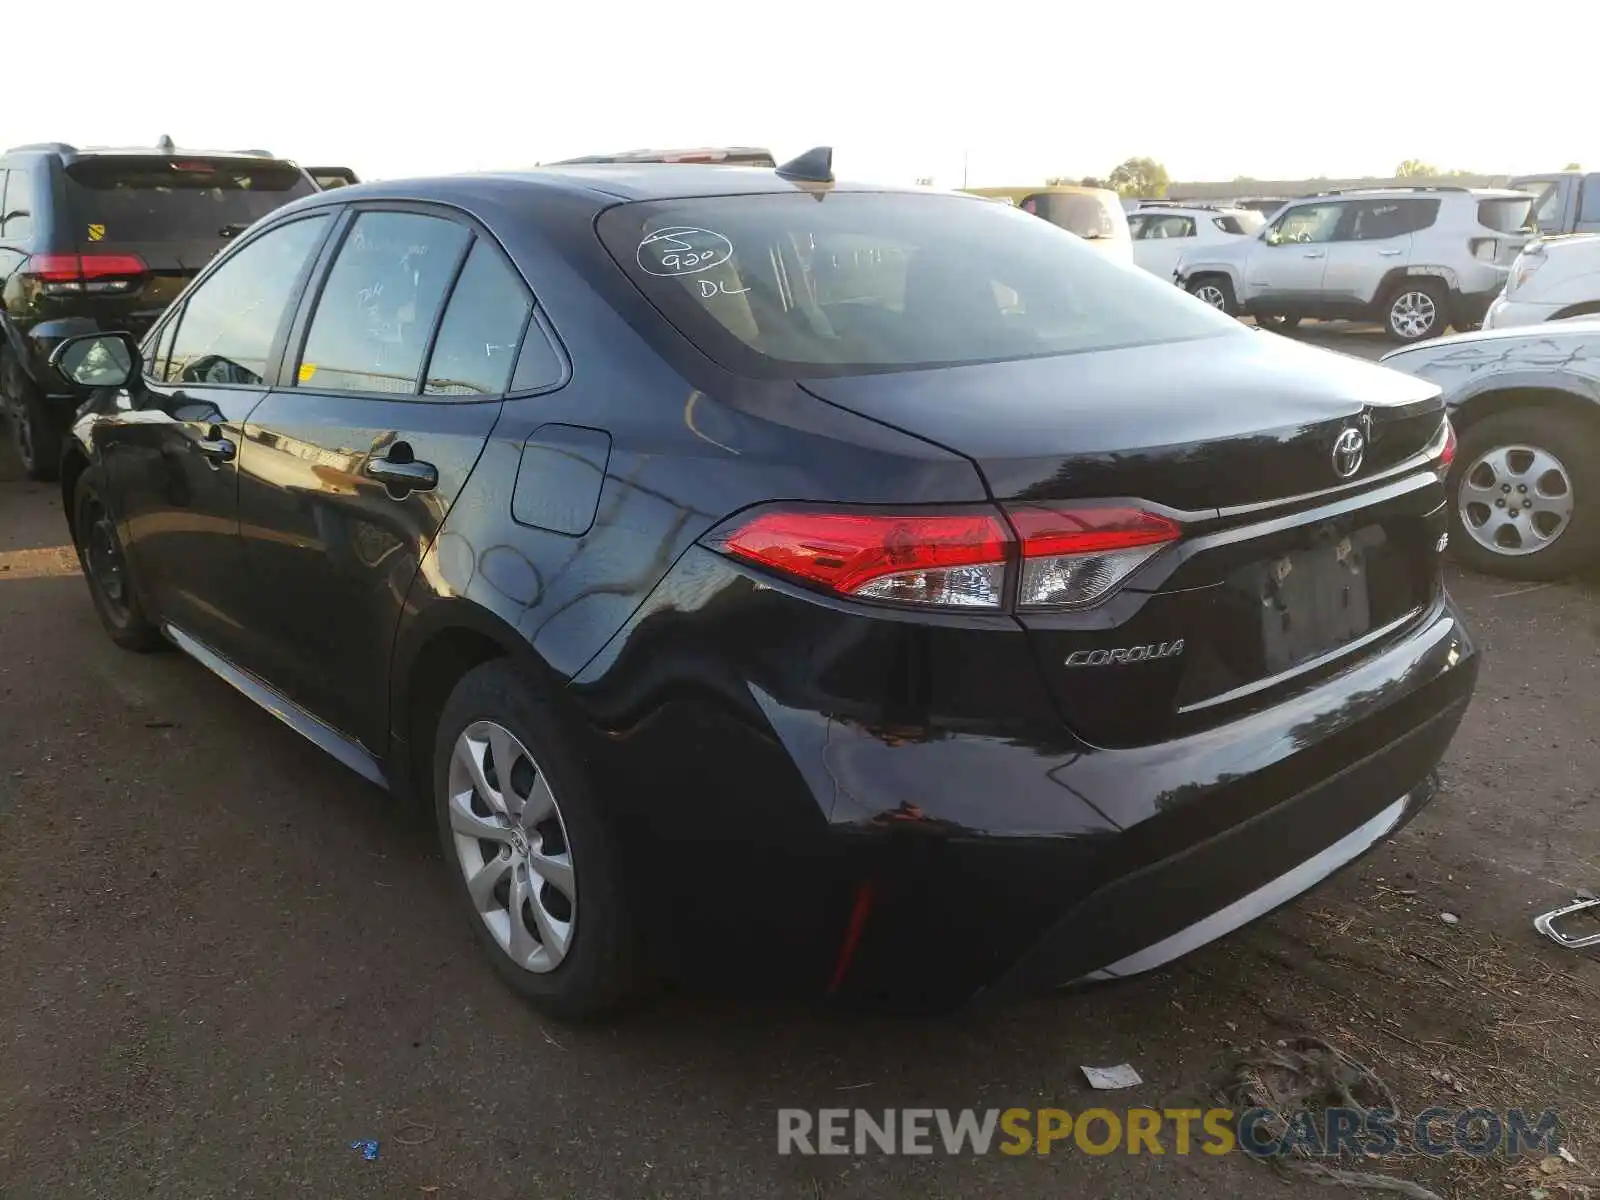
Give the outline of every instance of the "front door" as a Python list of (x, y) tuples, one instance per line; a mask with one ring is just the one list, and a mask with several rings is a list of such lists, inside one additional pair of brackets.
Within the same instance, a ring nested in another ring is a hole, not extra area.
[(1280, 306), (1314, 305), (1320, 297), (1327, 259), (1327, 246), (1334, 238), (1346, 206), (1341, 202), (1298, 205), (1286, 210), (1263, 232), (1248, 260), (1246, 271), (1246, 289), (1251, 300), (1269, 308)]
[(264, 398), (287, 332), (294, 299), (333, 221), (325, 213), (278, 226), (253, 239), (216, 267), (148, 338), (143, 380), (117, 396), (117, 419), (96, 426), (101, 459), (119, 504), (118, 516), (139, 584), (156, 616), (236, 662), (250, 659), (250, 632), (241, 617), (237, 455), (247, 415)]
[(292, 342), (303, 349), (287, 356), (279, 385), (253, 412), (245, 428), (241, 459), (241, 533), (253, 601), (252, 620), (272, 639), (272, 660), (265, 672), (273, 684), (314, 715), (379, 754), (385, 753), (389, 660), (404, 598), (422, 556), (431, 544), (497, 421), (532, 297), (500, 250), (462, 221), (433, 211), (366, 208), (353, 212), (313, 310), (301, 314)]

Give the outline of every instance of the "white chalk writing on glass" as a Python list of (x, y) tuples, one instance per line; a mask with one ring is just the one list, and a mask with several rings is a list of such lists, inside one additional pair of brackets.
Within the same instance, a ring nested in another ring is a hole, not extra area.
[(702, 299), (709, 299), (719, 294), (726, 295), (738, 295), (749, 291), (749, 287), (736, 289), (729, 288), (724, 281), (699, 280), (698, 285)]
[(716, 232), (695, 227), (671, 226), (652, 232), (639, 243), (636, 256), (639, 267), (650, 275), (669, 276), (698, 273), (727, 262), (733, 255), (733, 247), (728, 238)]

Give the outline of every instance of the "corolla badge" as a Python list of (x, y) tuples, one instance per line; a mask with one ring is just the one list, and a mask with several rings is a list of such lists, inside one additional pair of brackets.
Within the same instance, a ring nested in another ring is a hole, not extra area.
[(1083, 650), (1073, 652), (1065, 661), (1065, 667), (1125, 665), (1182, 655), (1185, 639), (1179, 638), (1174, 641), (1111, 649)]
[(1337, 476), (1342, 479), (1350, 478), (1359, 471), (1363, 463), (1366, 446), (1366, 439), (1360, 430), (1355, 428), (1346, 428), (1339, 434), (1334, 443), (1332, 453), (1332, 465)]

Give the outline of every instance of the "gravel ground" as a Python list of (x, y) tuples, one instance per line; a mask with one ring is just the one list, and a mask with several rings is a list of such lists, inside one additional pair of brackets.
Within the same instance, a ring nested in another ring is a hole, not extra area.
[[(495, 981), (449, 901), (443, 869), (423, 836), (395, 824), (373, 790), (179, 654), (126, 655), (105, 640), (77, 575), (54, 488), (22, 483), (10, 457), (0, 457), (0, 1197), (640, 1197), (1327, 1197), (1328, 1190), (1237, 1157), (779, 1158), (775, 1144), (777, 1107), (1090, 1107), (1078, 1065), (1132, 1062), (1146, 1080), (1114, 1102), (1159, 1107), (1207, 1104), (1239, 1048), (1313, 1032), (1377, 1069), (1409, 1112), (1434, 1104), (1560, 1109), (1576, 1163), (1542, 1175), (1526, 1162), (1373, 1163), (1454, 1196), (1576, 1194), (1600, 1161), (1600, 963), (1541, 941), (1530, 917), (1600, 882), (1600, 699), (1591, 683), (1600, 651), (1600, 608), (1591, 582), (1533, 588), (1475, 577), (1451, 577), (1487, 651), (1479, 695), (1443, 769), (1444, 795), (1393, 842), (1300, 903), (1163, 971), (1102, 992), (1044, 997), (936, 1020), (894, 1021), (682, 993), (615, 1025), (575, 1029), (545, 1023)], [(1369, 357), (1386, 348), (1375, 336), (1310, 327), (1302, 337)], [(374, 1163), (349, 1148), (362, 1137), (382, 1142)]]

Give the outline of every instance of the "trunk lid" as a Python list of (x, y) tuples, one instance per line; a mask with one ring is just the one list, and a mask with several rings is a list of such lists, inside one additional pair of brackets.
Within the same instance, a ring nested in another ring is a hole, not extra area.
[(1342, 483), (1332, 466), (1333, 442), (1345, 428), (1370, 423), (1369, 445), (1360, 475), (1368, 475), (1419, 451), (1437, 429), (1441, 404), (1436, 386), (1378, 366), (1267, 334), (1238, 335), (993, 364), (804, 381), (803, 387), (824, 400), (940, 444), (975, 461), (997, 500), (1133, 497), (1193, 512), (1269, 502)]
[[(1115, 499), (1182, 511), (1183, 537), (1146, 561), (1107, 601), (1076, 611), (1019, 611), (1044, 678), (1069, 726), (1092, 743), (1109, 746), (1145, 744), (1194, 731), (1282, 701), (1285, 693), (1380, 649), (1438, 600), (1444, 489), (1431, 468), (1393, 474), (1387, 470), (1421, 454), (1439, 433), (1443, 406), (1433, 384), (1263, 333), (1181, 343), (955, 369), (807, 381), (805, 388), (830, 402), (927, 438), (973, 459), (1001, 506)], [(1354, 428), (1367, 443), (1361, 468), (1343, 478), (1334, 466), (1334, 441)]]

